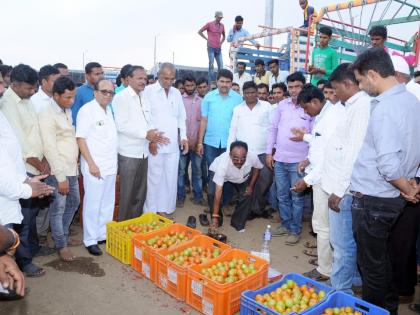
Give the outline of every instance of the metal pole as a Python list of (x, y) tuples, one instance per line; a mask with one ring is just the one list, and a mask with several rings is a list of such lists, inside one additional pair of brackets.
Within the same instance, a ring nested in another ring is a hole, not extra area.
[[(265, 3), (265, 25), (268, 26), (273, 27), (273, 23), (274, 7), (274, 0), (266, 0)], [(267, 46), (272, 47), (272, 36), (267, 36), (269, 37), (264, 38), (264, 46)], [(272, 49), (267, 49), (270, 50)]]
[(154, 38), (154, 64), (152, 65), (156, 65), (156, 47), (157, 35), (155, 35)]

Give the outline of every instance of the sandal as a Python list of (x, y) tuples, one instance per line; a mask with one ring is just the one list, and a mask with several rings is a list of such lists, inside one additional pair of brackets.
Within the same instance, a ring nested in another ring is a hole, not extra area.
[(325, 281), (329, 280), (329, 277), (325, 276), (321, 274), (315, 269), (312, 270), (308, 272), (304, 273), (303, 272), (303, 277), (304, 276), (313, 280), (318, 281)]
[(318, 255), (316, 249), (307, 249), (303, 250), (303, 253), (308, 256), (313, 257), (318, 257)]
[(316, 240), (314, 241), (307, 241), (303, 244), (304, 246), (304, 247), (312, 249), (317, 248), (317, 244)]
[(63, 249), (58, 250), (58, 254), (61, 260), (65, 262), (69, 262), (74, 261), (74, 260), (76, 257), (67, 247), (61, 248)]
[(309, 259), (308, 262), (310, 264), (316, 266), (318, 266), (318, 258), (311, 258), (313, 259)]
[(26, 276), (34, 278), (43, 276), (46, 272), (43, 268), (39, 267), (32, 263), (23, 268), (23, 271)]

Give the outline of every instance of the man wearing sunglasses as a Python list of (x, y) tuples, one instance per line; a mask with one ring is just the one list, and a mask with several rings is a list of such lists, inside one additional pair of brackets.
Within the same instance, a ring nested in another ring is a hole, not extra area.
[(97, 245), (105, 242), (106, 238), (106, 223), (112, 220), (113, 216), (115, 200), (115, 185), (117, 170), (117, 132), (112, 113), (108, 106), (111, 102), (115, 93), (113, 84), (111, 81), (103, 79), (94, 84), (94, 100), (87, 103), (81, 108), (77, 116), (76, 133), (77, 142), (81, 153), (81, 170), (83, 177), (83, 182), (85, 193), (83, 203), (83, 241), (89, 253), (93, 255), (102, 255), (102, 251)]

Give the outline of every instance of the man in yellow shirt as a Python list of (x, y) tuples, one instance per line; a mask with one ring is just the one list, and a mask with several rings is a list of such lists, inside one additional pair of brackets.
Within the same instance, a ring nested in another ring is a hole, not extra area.
[(62, 261), (72, 261), (75, 257), (69, 249), (68, 245), (69, 227), (80, 202), (79, 189), (77, 176), (78, 174), (77, 163), (79, 151), (75, 135), (75, 130), (72, 124), (71, 106), (73, 105), (76, 93), (76, 88), (74, 82), (68, 77), (62, 76), (55, 81), (52, 90), (53, 96), (46, 108), (39, 115), (39, 123), (41, 131), (41, 135), (44, 146), (44, 154), (51, 167), (51, 175), (48, 179), (48, 183), (55, 188), (54, 197), (49, 207), (52, 237), (55, 242), (55, 246)]
[(265, 70), (265, 65), (264, 61), (260, 59), (256, 59), (254, 63), (255, 63), (255, 69), (256, 73), (254, 76), (254, 81), (257, 86), (261, 83), (263, 83), (267, 85), (269, 85), (269, 82), (271, 74), (270, 72)]

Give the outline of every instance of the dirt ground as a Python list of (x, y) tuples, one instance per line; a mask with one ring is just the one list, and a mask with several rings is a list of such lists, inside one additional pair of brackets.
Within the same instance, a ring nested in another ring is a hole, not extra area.
[[(96, 257), (89, 255), (85, 248), (81, 246), (74, 248), (74, 253), (79, 257), (78, 261), (69, 264), (58, 261), (57, 255), (35, 259), (36, 263), (42, 266), (48, 271), (44, 277), (33, 279), (27, 279), (27, 286), (30, 291), (23, 300), (11, 302), (0, 302), (0, 315), (17, 315), (111, 315), (140, 314), (144, 315), (171, 314), (199, 314), (183, 302), (179, 302), (165, 293), (139, 274), (132, 270), (130, 266), (124, 265), (109, 255), (105, 253), (105, 245), (100, 245), (104, 252), (103, 256)], [(273, 238), (270, 248), (271, 256), (271, 266), (284, 274), (291, 271), (301, 273), (309, 270), (313, 267), (307, 263), (308, 257), (302, 253), (303, 249), (303, 241), (312, 237), (308, 234), (308, 223), (305, 224), (302, 240), (298, 245), (292, 247), (284, 245), (284, 237)], [(256, 219), (247, 223), (245, 233), (239, 233), (229, 226), (230, 218), (225, 218), (225, 222), (220, 231), (228, 236), (228, 243), (232, 246), (247, 250), (260, 250), (264, 230), (269, 221), (264, 219)], [(184, 208), (178, 209), (175, 213), (175, 221), (185, 224), (188, 215), (198, 215), (204, 207), (194, 206), (187, 200)], [(406, 315), (413, 314), (405, 305), (400, 308), (400, 314)], [(208, 229), (201, 227), (197, 221), (197, 228), (206, 233)], [(418, 298), (420, 301), (420, 291), (417, 285)], [(78, 239), (83, 236), (79, 232)]]

